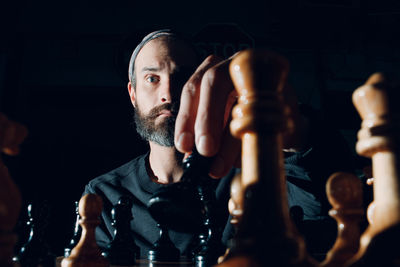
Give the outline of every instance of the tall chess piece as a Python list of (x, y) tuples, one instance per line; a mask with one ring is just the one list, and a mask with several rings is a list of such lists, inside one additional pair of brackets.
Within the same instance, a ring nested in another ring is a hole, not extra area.
[(304, 241), (298, 234), (290, 218), (286, 194), (285, 175), (283, 167), (282, 134), (288, 127), (288, 108), (284, 105), (282, 93), (289, 67), (286, 59), (269, 51), (261, 50), (245, 50), (235, 56), (230, 65), (230, 74), (239, 96), (238, 104), (233, 108), (233, 119), (230, 125), (232, 134), (242, 140), (242, 171), (241, 182), (243, 190), (243, 213), (239, 221), (236, 236), (229, 253), (219, 267), (292, 266), (314, 266), (306, 255)]
[[(17, 236), (14, 232), (14, 228), (17, 222), (21, 207), (21, 195), (18, 188), (12, 179), (7, 168), (0, 157), (0, 236), (0, 266), (4, 266), (6, 267), (13, 266), (12, 259), (14, 252), (14, 247), (17, 240)], [(20, 124), (9, 120), (6, 116), (0, 113), (0, 152), (9, 155), (18, 155), (19, 151), (19, 146), (27, 135), (27, 129)]]
[(128, 197), (121, 197), (118, 202), (111, 211), (112, 225), (114, 228), (114, 237), (110, 244), (108, 245), (103, 254), (108, 260), (112, 265), (119, 265), (124, 266), (131, 265), (135, 265), (137, 259), (140, 255), (140, 248), (136, 245), (131, 233), (130, 223), (133, 218), (132, 211), (132, 200)]
[(109, 263), (102, 255), (102, 253), (95, 240), (95, 229), (100, 223), (99, 217), (102, 211), (102, 199), (98, 195), (92, 194), (86, 194), (80, 199), (79, 204), (80, 224), (82, 228), (82, 234), (79, 242), (71, 252), (69, 257), (63, 259), (61, 262), (61, 267), (108, 267)]
[(223, 255), (223, 247), (221, 243), (221, 239), (222, 231), (215, 221), (216, 211), (214, 210), (216, 201), (214, 180), (208, 176), (208, 172), (211, 162), (211, 158), (202, 157), (195, 149), (191, 155), (184, 160), (183, 165), (184, 172), (180, 182), (163, 187), (153, 195), (148, 204), (149, 212), (158, 223), (163, 227), (181, 232), (198, 233), (199, 241), (193, 252), (194, 261), (201, 265), (207, 265), (216, 264), (218, 256)]
[(201, 156), (195, 148), (194, 151), (183, 161), (184, 173), (182, 180), (191, 184), (195, 185), (197, 197), (201, 204), (201, 209), (196, 212), (201, 212), (200, 221), (201, 225), (198, 231), (198, 243), (192, 252), (194, 262), (196, 267), (212, 266), (217, 263), (218, 259), (224, 252), (224, 246), (221, 241), (222, 235), (222, 230), (216, 220), (218, 215), (216, 210), (217, 204), (215, 188), (213, 185), (214, 180), (211, 179), (208, 175), (211, 159)]
[(338, 233), (337, 238), (333, 246), (328, 252), (325, 259), (320, 266), (329, 267), (344, 266), (347, 261), (357, 253), (359, 247), (360, 231), (360, 223), (364, 214), (362, 203), (363, 199), (362, 183), (358, 177), (350, 173), (339, 172), (331, 175), (328, 180), (326, 186), (327, 196), (332, 208), (329, 212), (330, 216), (334, 218), (337, 222), (338, 228)]
[(71, 251), (78, 243), (81, 235), (82, 229), (79, 223), (80, 218), (79, 211), (79, 202), (77, 201), (75, 201), (75, 211), (76, 217), (74, 229), (73, 236), (70, 241), (68, 245), (68, 246), (65, 247), (64, 252), (64, 256), (65, 258), (69, 257)]
[(356, 89), (353, 94), (353, 102), (362, 119), (361, 128), (358, 133), (358, 141), (356, 145), (356, 150), (358, 154), (372, 159), (373, 180), (373, 200), (374, 206), (373, 211), (369, 210), (369, 219), (371, 223), (361, 237), (359, 251), (351, 261), (354, 266), (400, 266), (400, 256), (398, 245), (400, 238), (400, 188), (399, 138), (400, 134), (399, 125), (399, 119), (400, 113), (398, 101), (400, 96), (400, 86), (381, 73), (374, 73), (364, 85)]
[(26, 243), (23, 245), (15, 259), (23, 267), (35, 267), (39, 266), (48, 267), (54, 267), (56, 262), (55, 259), (55, 255), (52, 254), (48, 245), (45, 241), (44, 237), (46, 228), (48, 224), (49, 210), (48, 204), (45, 202), (34, 204), (29, 204), (27, 208), (28, 218), (27, 225), (30, 229), (29, 237)]

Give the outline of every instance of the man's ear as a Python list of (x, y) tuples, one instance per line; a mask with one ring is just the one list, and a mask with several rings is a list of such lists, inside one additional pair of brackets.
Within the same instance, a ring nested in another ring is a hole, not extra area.
[(129, 81), (127, 86), (128, 88), (128, 90), (130, 97), (131, 102), (134, 108), (136, 108), (135, 99), (136, 101), (135, 90), (133, 87), (132, 83)]

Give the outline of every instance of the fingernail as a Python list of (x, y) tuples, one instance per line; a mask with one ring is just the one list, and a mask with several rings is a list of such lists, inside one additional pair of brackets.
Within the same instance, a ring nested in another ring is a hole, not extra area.
[(184, 132), (179, 135), (178, 140), (176, 144), (177, 148), (178, 148), (183, 151), (188, 152), (192, 150), (194, 141), (193, 134), (189, 132)]
[(217, 156), (214, 160), (211, 166), (210, 171), (210, 176), (214, 178), (218, 178), (222, 176), (224, 171), (225, 165), (223, 158), (219, 156)]
[(211, 156), (213, 147), (214, 146), (213, 139), (210, 135), (203, 135), (198, 139), (197, 148), (198, 152), (204, 156)]

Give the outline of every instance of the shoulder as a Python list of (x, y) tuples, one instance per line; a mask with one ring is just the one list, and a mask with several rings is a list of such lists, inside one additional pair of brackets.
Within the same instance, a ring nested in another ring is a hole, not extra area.
[(145, 167), (145, 158), (148, 154), (144, 154), (126, 163), (119, 167), (108, 172), (93, 179), (86, 185), (85, 189), (85, 193), (99, 193), (99, 191), (103, 191), (108, 189), (120, 187), (122, 183), (126, 180), (131, 180), (136, 177), (137, 177), (138, 173), (142, 172)]

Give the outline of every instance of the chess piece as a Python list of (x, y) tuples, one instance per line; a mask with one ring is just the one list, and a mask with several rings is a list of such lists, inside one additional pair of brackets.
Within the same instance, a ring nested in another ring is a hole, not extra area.
[[(241, 183), (241, 177), (240, 173), (237, 173), (232, 180), (230, 190), (230, 198), (228, 204), (228, 209), (231, 216), (231, 218), (230, 223), (233, 225), (235, 233), (237, 230), (237, 226), (241, 218), (243, 211), (242, 207), (243, 203), (243, 198), (242, 200), (243, 195)], [(230, 250), (229, 245), (228, 243), (228, 247), (226, 250), (224, 255), (219, 257), (218, 259), (218, 263), (222, 263), (229, 254)]]
[(198, 188), (200, 199), (204, 206), (205, 213), (203, 215), (203, 224), (198, 236), (198, 246), (194, 249), (193, 254), (193, 260), (196, 267), (201, 267), (214, 266), (218, 262), (218, 258), (224, 253), (224, 246), (221, 241), (222, 235), (222, 231), (217, 225), (215, 221), (216, 216), (216, 212), (215, 208), (216, 204), (215, 191), (211, 187), (203, 185)]
[(373, 222), (362, 235), (360, 241), (360, 248), (356, 256), (351, 259), (350, 264), (356, 266), (398, 266), (400, 258), (396, 244), (400, 238), (400, 205), (399, 160), (398, 156), (399, 142), (399, 112), (398, 107), (399, 87), (385, 75), (381, 73), (374, 73), (364, 85), (356, 89), (353, 94), (353, 102), (362, 119), (361, 128), (358, 133), (358, 140), (356, 144), (356, 150), (359, 155), (371, 158), (372, 162), (373, 192), (373, 198), (374, 208), (369, 220)]
[(171, 240), (168, 234), (166, 227), (159, 224), (158, 225), (159, 229), (160, 227), (160, 236), (148, 253), (148, 260), (152, 262), (178, 262), (180, 257), (180, 252), (175, 246)]
[(218, 256), (223, 255), (223, 246), (221, 242), (222, 231), (215, 221), (216, 213), (215, 209), (216, 205), (216, 200), (214, 180), (208, 176), (208, 172), (211, 162), (211, 158), (202, 157), (195, 149), (183, 162), (183, 166), (184, 172), (180, 182), (163, 187), (155, 193), (149, 202), (148, 207), (150, 213), (157, 222), (163, 227), (182, 232), (198, 233), (198, 241), (197, 245), (192, 252), (195, 264), (216, 264)]
[(288, 71), (288, 63), (284, 58), (271, 52), (263, 50), (244, 50), (235, 56), (230, 65), (231, 78), (239, 95), (238, 105), (233, 108), (233, 119), (230, 125), (232, 134), (242, 140), (242, 174), (241, 182), (243, 193), (243, 213), (239, 221), (235, 238), (229, 253), (220, 267), (253, 266), (315, 266), (307, 258), (304, 241), (297, 233), (289, 216), (283, 167), (282, 134), (288, 127), (287, 109), (283, 102), (282, 91), (285, 84)]
[(359, 178), (352, 174), (339, 172), (331, 175), (328, 180), (326, 186), (327, 196), (332, 208), (329, 213), (337, 222), (338, 228), (338, 235), (335, 243), (331, 249), (327, 254), (325, 259), (321, 264), (321, 266), (328, 267), (343, 266), (358, 251), (360, 234), (360, 222), (364, 214), (362, 203), (363, 198), (362, 193), (362, 184)]
[[(154, 193), (148, 204), (149, 211), (153, 218), (161, 225), (170, 229), (181, 232), (190, 232), (188, 233), (198, 232), (203, 226), (203, 215), (206, 211), (200, 195), (202, 191), (198, 189), (209, 182), (212, 178), (207, 176), (210, 164), (210, 159), (202, 156), (197, 151), (193, 151), (183, 162), (183, 166), (184, 172), (180, 182), (167, 185), (161, 188)], [(206, 180), (204, 184), (202, 180)]]
[(81, 235), (82, 229), (79, 223), (80, 218), (79, 211), (79, 202), (77, 201), (75, 201), (75, 210), (76, 218), (75, 223), (73, 236), (70, 241), (68, 245), (64, 250), (64, 256), (65, 258), (69, 257), (71, 250), (76, 246), (79, 241)]
[(19, 264), (24, 267), (35, 267), (39, 266), (50, 267), (55, 267), (55, 255), (52, 254), (48, 245), (45, 241), (44, 236), (46, 228), (48, 224), (49, 208), (46, 202), (41, 203), (33, 204), (29, 204), (27, 208), (28, 216), (27, 226), (30, 228), (29, 237), (27, 241), (21, 248), (18, 254), (15, 258), (15, 261), (20, 263)]
[(228, 205), (229, 212), (231, 215), (231, 224), (236, 228), (241, 217), (243, 213), (243, 191), (241, 181), (241, 176), (239, 172), (238, 174), (236, 174), (231, 183), (230, 194), (230, 199)]
[(102, 210), (102, 199), (98, 195), (92, 194), (86, 194), (80, 199), (79, 204), (80, 224), (82, 228), (82, 232), (80, 240), (76, 246), (72, 250), (69, 257), (63, 259), (61, 262), (61, 267), (108, 267), (109, 265), (108, 261), (102, 256), (102, 253), (95, 240), (95, 229), (100, 223), (99, 217)]
[(135, 265), (136, 260), (140, 255), (140, 249), (135, 243), (131, 233), (130, 227), (130, 223), (133, 218), (132, 211), (132, 200), (128, 197), (122, 196), (117, 203), (111, 211), (112, 225), (114, 228), (114, 235), (113, 239), (109, 245), (108, 245), (103, 254), (108, 260), (112, 265), (119, 265), (124, 266), (131, 265)]
[[(0, 266), (4, 266), (6, 267), (13, 266), (12, 259), (14, 251), (14, 247), (17, 241), (17, 236), (14, 232), (14, 228), (17, 222), (21, 207), (21, 195), (19, 189), (13, 181), (8, 170), (8, 169), (0, 158)], [(19, 146), (27, 135), (27, 129), (22, 125), (10, 120), (0, 112), (0, 151), (8, 155), (17, 155), (19, 152)]]

